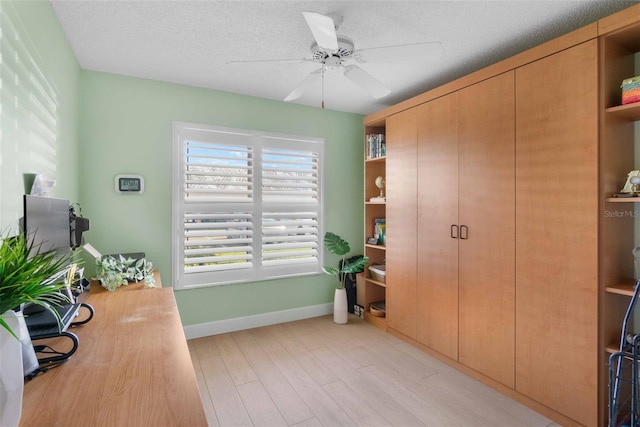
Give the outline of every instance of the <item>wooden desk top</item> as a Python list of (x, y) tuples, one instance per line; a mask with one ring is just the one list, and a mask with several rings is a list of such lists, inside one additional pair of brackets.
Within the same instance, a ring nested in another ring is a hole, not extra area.
[(59, 367), (40, 374), (32, 380), (25, 382), (21, 426), (137, 426), (206, 426), (207, 422), (201, 402), (196, 378), (172, 289), (161, 287), (160, 279), (156, 272), (156, 288), (144, 288), (142, 283), (128, 285), (110, 293), (94, 283), (87, 301), (95, 310), (94, 318), (86, 325), (69, 329), (79, 337), (79, 346), (75, 354)]

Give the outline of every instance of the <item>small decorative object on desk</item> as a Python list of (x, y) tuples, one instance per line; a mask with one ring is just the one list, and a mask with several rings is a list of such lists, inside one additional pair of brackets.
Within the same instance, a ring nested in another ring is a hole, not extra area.
[(634, 77), (623, 80), (621, 87), (622, 91), (622, 104), (628, 104), (638, 102), (640, 101), (640, 76)]
[(155, 287), (155, 280), (153, 276), (153, 267), (152, 263), (143, 258), (138, 259), (126, 258), (121, 255), (117, 256), (106, 255), (96, 259), (97, 268), (96, 269), (96, 275), (103, 287), (112, 292), (122, 285), (126, 285), (131, 281), (138, 282), (144, 279), (146, 287)]

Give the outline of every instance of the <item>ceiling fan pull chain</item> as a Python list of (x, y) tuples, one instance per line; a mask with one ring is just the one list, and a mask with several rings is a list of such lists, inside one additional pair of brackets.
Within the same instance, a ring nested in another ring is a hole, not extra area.
[(321, 88), (322, 92), (322, 96), (321, 107), (323, 109), (325, 108), (324, 97), (324, 82), (325, 68), (325, 64), (322, 64), (321, 71), (321, 76), (322, 84), (321, 82), (322, 87)]

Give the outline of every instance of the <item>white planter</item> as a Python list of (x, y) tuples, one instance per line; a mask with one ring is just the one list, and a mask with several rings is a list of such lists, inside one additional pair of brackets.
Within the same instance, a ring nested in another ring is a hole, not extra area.
[(35, 371), (40, 366), (32, 343), (31, 341), (29, 332), (22, 312), (17, 312), (16, 314), (18, 321), (18, 328), (12, 330), (16, 331), (22, 343), (21, 349), (22, 351), (22, 364), (24, 377)]
[(343, 289), (336, 289), (334, 297), (334, 322), (338, 324), (344, 324), (348, 323), (348, 305), (347, 298), (346, 289), (342, 288)]
[[(33, 349), (22, 313), (16, 313), (10, 310), (2, 314), (3, 318), (11, 328), (23, 341), (22, 343), (9, 333), (5, 328), (0, 326), (0, 426), (7, 427), (18, 426), (21, 415), (24, 380), (24, 375), (30, 373), (38, 367), (37, 360)], [(35, 367), (32, 367), (31, 352), (35, 361)], [(23, 360), (27, 362), (27, 366), (23, 365)], [(26, 341), (23, 337), (26, 332)]]

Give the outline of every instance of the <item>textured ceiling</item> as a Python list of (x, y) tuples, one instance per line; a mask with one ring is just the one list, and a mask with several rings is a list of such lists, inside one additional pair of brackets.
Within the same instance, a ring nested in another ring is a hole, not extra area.
[[(282, 100), (318, 65), (313, 63), (274, 63), (226, 64), (230, 61), (308, 58), (313, 37), (302, 15), (303, 11), (340, 14), (344, 19), (337, 33), (351, 37), (357, 49), (440, 40), (445, 56), (438, 61), (362, 64), (362, 68), (393, 91), (386, 98), (375, 100), (355, 86), (336, 69), (328, 70), (325, 76), (324, 93), (326, 108), (342, 111), (368, 114), (394, 104), (575, 29), (639, 2), (618, 0), (570, 1), (231, 1), (52, 1), (51, 5), (82, 68), (86, 69), (189, 85), (272, 99)], [(318, 107), (322, 98), (321, 84), (294, 102)]]

